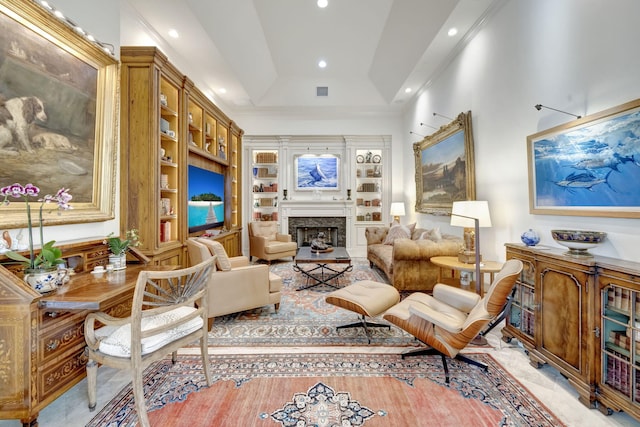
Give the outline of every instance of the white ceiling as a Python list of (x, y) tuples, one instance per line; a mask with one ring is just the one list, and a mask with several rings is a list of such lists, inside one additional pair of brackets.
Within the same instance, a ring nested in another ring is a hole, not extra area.
[[(314, 0), (122, 0), (128, 3), (121, 22), (121, 44), (128, 45), (153, 43), (166, 52), (170, 59), (206, 93), (236, 109), (290, 109), (321, 107), (390, 111), (399, 110), (444, 67), (475, 31), (499, 0), (329, 0), (329, 6), (321, 10)], [(317, 86), (328, 86), (328, 97), (316, 97)], [(459, 31), (455, 37), (446, 36), (450, 27), (456, 27)], [(176, 29), (181, 36), (176, 40), (168, 35), (170, 29)], [(322, 70), (316, 65), (320, 59), (327, 60), (328, 66)], [(413, 92), (404, 93), (408, 86)]]

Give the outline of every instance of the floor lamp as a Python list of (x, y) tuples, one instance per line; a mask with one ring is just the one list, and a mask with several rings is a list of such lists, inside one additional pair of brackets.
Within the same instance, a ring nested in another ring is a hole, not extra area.
[(472, 260), (475, 264), (475, 276), (476, 292), (481, 295), (480, 282), (481, 257), (480, 250), (479, 231), (480, 227), (491, 227), (491, 222), (488, 205), (488, 201), (459, 201), (453, 203), (451, 215), (451, 225), (464, 227), (464, 236), (465, 246), (464, 250), (459, 256), (459, 261), (470, 264)]
[[(481, 226), (486, 227), (490, 227), (491, 223), (487, 201), (460, 201), (458, 202), (453, 202), (451, 217), (451, 225), (465, 227), (464, 235), (465, 237), (465, 249), (462, 255), (464, 260), (468, 260), (463, 262), (468, 263), (469, 252), (473, 250), (473, 259), (475, 262), (475, 286), (477, 295), (481, 295), (480, 283), (481, 265), (479, 230)], [(481, 332), (474, 338), (473, 343), (477, 345), (488, 345), (484, 333), (489, 331), (495, 326), (494, 322), (485, 332)]]

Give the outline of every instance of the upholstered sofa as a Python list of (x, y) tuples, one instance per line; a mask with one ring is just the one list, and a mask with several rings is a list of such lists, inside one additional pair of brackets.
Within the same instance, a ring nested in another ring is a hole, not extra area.
[(367, 244), (367, 258), (372, 266), (376, 266), (385, 273), (391, 284), (400, 291), (416, 291), (431, 292), (436, 283), (439, 268), (430, 262), (430, 258), (436, 256), (457, 256), (463, 245), (463, 240), (459, 237), (445, 234), (441, 235), (437, 229), (430, 230), (417, 228), (408, 230), (407, 237), (397, 233), (394, 239), (390, 238), (390, 227), (380, 226), (376, 227), (367, 227), (365, 233)]

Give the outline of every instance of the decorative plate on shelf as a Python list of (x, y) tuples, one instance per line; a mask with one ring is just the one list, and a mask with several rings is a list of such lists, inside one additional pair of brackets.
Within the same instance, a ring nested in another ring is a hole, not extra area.
[(381, 161), (381, 156), (379, 155), (374, 155), (372, 159), (373, 161), (373, 163), (380, 163)]
[(360, 155), (357, 155), (356, 158), (357, 163), (364, 163), (364, 156)]

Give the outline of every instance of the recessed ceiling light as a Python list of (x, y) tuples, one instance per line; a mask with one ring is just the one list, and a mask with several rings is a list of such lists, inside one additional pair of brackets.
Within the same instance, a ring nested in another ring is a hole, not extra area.
[(325, 68), (327, 66), (327, 62), (325, 60), (321, 60), (318, 62), (318, 66), (321, 68)]
[(227, 92), (226, 88), (223, 87), (219, 89), (218, 92), (222, 94), (228, 93)]
[(328, 0), (318, 0), (317, 2), (317, 6), (321, 8), (324, 8), (328, 6)]
[(456, 35), (458, 33), (458, 29), (454, 27), (453, 27), (449, 29), (447, 34), (451, 37)]
[(409, 87), (405, 88), (405, 93), (409, 93), (413, 90)]
[(168, 35), (173, 38), (179, 38), (179, 34), (177, 30), (173, 29), (171, 29), (168, 31)]

